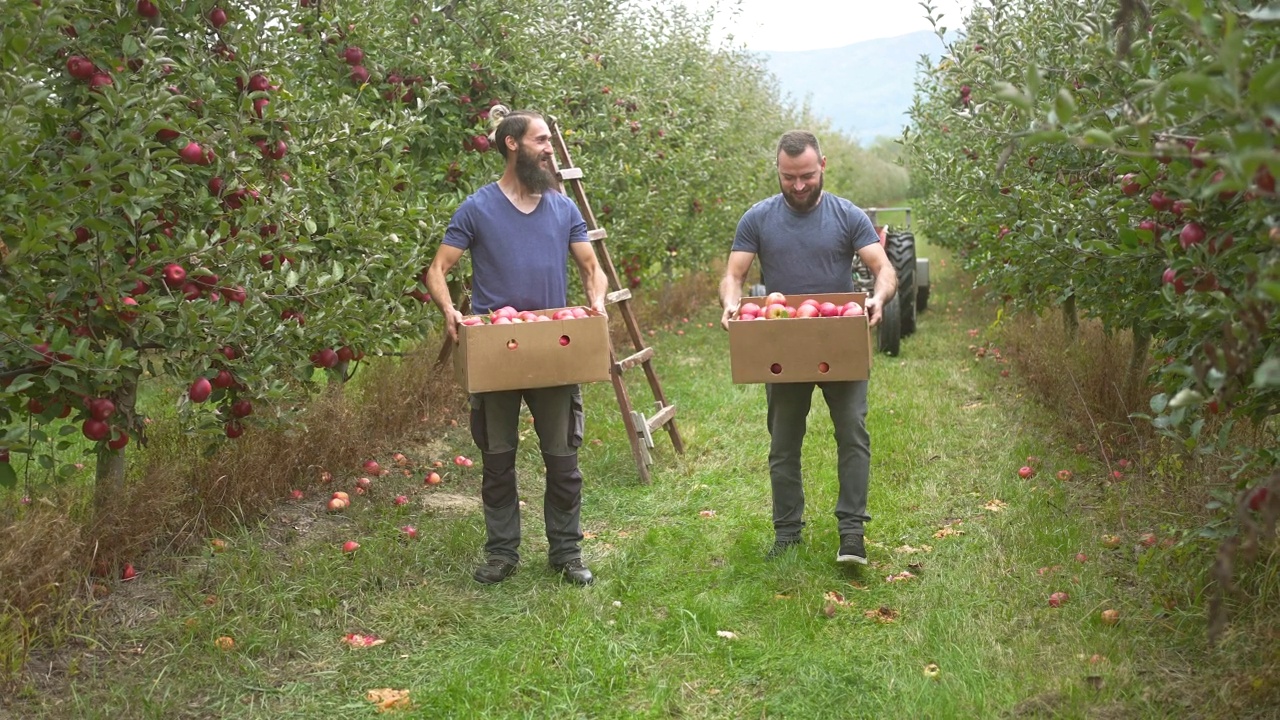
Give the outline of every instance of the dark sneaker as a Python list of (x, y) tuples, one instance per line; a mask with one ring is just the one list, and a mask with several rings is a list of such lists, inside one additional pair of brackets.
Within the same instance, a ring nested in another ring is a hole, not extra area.
[(497, 557), (490, 557), (484, 565), (478, 566), (474, 572), (473, 577), (479, 584), (493, 584), (501, 582), (515, 572), (517, 565), (509, 560)]
[(836, 559), (838, 563), (854, 563), (864, 565), (868, 564), (865, 548), (863, 535), (851, 535), (842, 536), (841, 544)]
[(580, 558), (575, 558), (562, 564), (552, 564), (552, 569), (561, 574), (565, 581), (578, 585), (588, 585), (592, 584), (594, 579), (592, 573), (585, 565)]
[(792, 548), (801, 544), (801, 539), (797, 537), (788, 539), (777, 539), (766, 555), (766, 559), (774, 559), (779, 557)]

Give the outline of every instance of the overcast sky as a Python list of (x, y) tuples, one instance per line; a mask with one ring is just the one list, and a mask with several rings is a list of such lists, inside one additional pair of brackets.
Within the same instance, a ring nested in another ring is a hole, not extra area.
[[(784, 51), (840, 47), (869, 39), (898, 36), (931, 27), (918, 0), (719, 0), (722, 7), (714, 23), (715, 41), (723, 41), (731, 32), (735, 46), (744, 45), (752, 51)], [(944, 15), (941, 24), (951, 30), (960, 28), (963, 14), (973, 6), (974, 0), (930, 0), (936, 12)], [(702, 10), (712, 6), (716, 0), (682, 0), (688, 8)]]

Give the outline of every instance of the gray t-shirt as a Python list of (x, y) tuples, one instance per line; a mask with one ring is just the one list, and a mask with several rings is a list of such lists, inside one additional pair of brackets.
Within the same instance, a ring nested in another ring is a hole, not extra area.
[(854, 290), (852, 266), (857, 250), (880, 240), (867, 214), (848, 200), (825, 192), (817, 206), (804, 214), (793, 210), (781, 194), (762, 200), (747, 210), (739, 221), (731, 250), (755, 253), (760, 262), (763, 282), (768, 291), (786, 294), (849, 292)]

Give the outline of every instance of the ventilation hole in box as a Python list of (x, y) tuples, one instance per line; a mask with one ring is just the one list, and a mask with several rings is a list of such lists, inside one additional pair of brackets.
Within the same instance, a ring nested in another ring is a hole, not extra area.
[(518, 348), (518, 342), (514, 339), (510, 339), (507, 343), (507, 349), (514, 350)]
[(566, 346), (570, 344), (571, 340), (568, 335), (563, 335), (559, 337), (559, 342), (561, 346)]
[(824, 374), (828, 373), (830, 369), (829, 364), (825, 362), (820, 362), (818, 365), (818, 369), (819, 373)]
[(775, 375), (781, 374), (782, 370), (782, 366), (778, 363), (773, 363), (770, 368), (770, 372)]

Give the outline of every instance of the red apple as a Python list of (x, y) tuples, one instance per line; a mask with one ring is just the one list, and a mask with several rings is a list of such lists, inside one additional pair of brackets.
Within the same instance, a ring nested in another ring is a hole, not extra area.
[(1062, 469), (1057, 472), (1057, 479), (1064, 482), (1072, 480), (1073, 476), (1072, 472), (1066, 469)]
[(94, 441), (99, 441), (107, 439), (110, 435), (110, 428), (107, 423), (101, 420), (91, 418), (84, 421), (82, 428), (82, 432), (85, 437)]
[(243, 435), (244, 427), (238, 420), (233, 420), (226, 423), (224, 427), (224, 434), (230, 439), (235, 439)]
[(830, 368), (828, 362), (820, 362), (818, 366), (819, 372), (824, 374), (828, 372)]
[(203, 148), (196, 142), (190, 142), (180, 150), (178, 154), (182, 161), (189, 164), (205, 164), (205, 153)]
[(370, 75), (367, 69), (361, 65), (355, 65), (350, 72), (350, 78), (352, 82), (358, 85), (363, 85), (369, 81)]
[(785, 305), (777, 303), (768, 304), (762, 316), (770, 319), (789, 318), (788, 309)]
[(1205, 231), (1200, 225), (1194, 222), (1188, 222), (1181, 230), (1179, 236), (1180, 244), (1184, 250), (1200, 243), (1205, 239)]
[(424, 479), (424, 485), (438, 485), (442, 483), (442, 479), (440, 475), (433, 471), (426, 475)]
[(122, 567), (121, 577), (122, 581), (132, 581), (137, 575), (136, 569), (134, 567), (131, 563), (127, 563)]
[(226, 12), (221, 7), (216, 7), (208, 13), (208, 17), (210, 22), (214, 28), (221, 28), (227, 24), (228, 20)]
[(765, 299), (765, 305), (766, 307), (773, 304), (780, 304), (785, 307), (787, 303), (787, 299), (785, 295), (779, 292), (770, 292)]
[(296, 501), (304, 499), (304, 492), (299, 489), (293, 489), (290, 494), (291, 498)]
[(247, 85), (249, 92), (260, 92), (267, 91), (270, 86), (270, 81), (266, 76), (260, 73), (252, 75)]
[(315, 367), (326, 369), (336, 367), (339, 361), (336, 352), (331, 348), (324, 348), (312, 354), (310, 359)]
[(393, 499), (393, 504), (400, 506), (405, 505), (408, 501), (408, 497), (405, 495), (398, 495)]
[(172, 263), (165, 266), (162, 274), (165, 284), (172, 288), (179, 288), (184, 284), (187, 274), (185, 270), (182, 266), (175, 263)]
[(1053, 592), (1049, 598), (1049, 605), (1055, 608), (1059, 607), (1067, 601), (1069, 597), (1067, 593), (1063, 592)]
[(819, 312), (822, 317), (832, 317), (837, 316), (840, 312), (840, 307), (829, 301), (827, 302), (823, 302), (818, 305)]
[(381, 467), (377, 461), (372, 459), (364, 462), (363, 467), (366, 472), (372, 475), (381, 475)]
[(800, 318), (812, 318), (821, 316), (821, 312), (816, 304), (803, 304), (796, 310), (795, 317)]
[(339, 512), (346, 509), (349, 504), (349, 500), (337, 497), (333, 497), (328, 502), (326, 507), (331, 512)]
[(850, 301), (843, 306), (840, 313), (841, 317), (855, 317), (864, 315), (864, 311), (861, 305), (853, 301)]
[(113, 402), (107, 398), (93, 398), (86, 403), (91, 417), (96, 420), (105, 421), (115, 413), (116, 408)]
[(739, 316), (750, 314), (754, 316), (761, 314), (761, 307), (755, 303), (748, 302), (740, 305), (738, 310)]
[(1023, 479), (1028, 479), (1032, 477), (1035, 473), (1034, 469), (1028, 466), (1022, 466), (1018, 471), (1018, 475)]
[(212, 391), (212, 384), (207, 378), (201, 377), (195, 380), (190, 387), (188, 392), (188, 396), (191, 401), (198, 403), (203, 402), (208, 399)]
[(1100, 612), (1100, 620), (1107, 625), (1114, 625), (1118, 623), (1120, 618), (1120, 615), (1118, 611), (1113, 609), (1107, 609)]
[(96, 66), (87, 58), (80, 55), (73, 55), (67, 59), (66, 64), (67, 71), (74, 79), (87, 82), (92, 78), (96, 71)]
[(418, 532), (416, 528), (410, 525), (407, 525), (400, 528), (401, 532), (409, 539), (412, 540), (417, 539)]
[(231, 405), (231, 412), (234, 418), (243, 418), (251, 415), (253, 411), (251, 400), (242, 398), (238, 400)]
[(361, 48), (355, 46), (351, 46), (346, 48), (343, 54), (343, 58), (349, 65), (356, 66), (360, 65), (364, 58), (364, 54)]
[(347, 541), (343, 544), (342, 549), (343, 553), (352, 553), (360, 548), (360, 544), (354, 541)]

